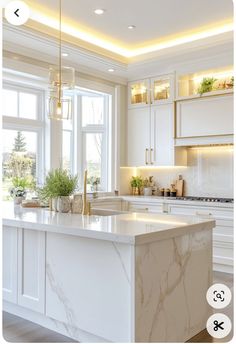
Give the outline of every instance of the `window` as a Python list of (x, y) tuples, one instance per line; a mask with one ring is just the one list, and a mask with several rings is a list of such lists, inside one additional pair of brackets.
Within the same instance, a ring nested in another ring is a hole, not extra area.
[(109, 153), (109, 126), (110, 116), (109, 105), (110, 99), (109, 95), (98, 93), (89, 92), (85, 95), (80, 95), (81, 113), (82, 157), (81, 167), (82, 165), (82, 170), (87, 169), (88, 171), (88, 180), (89, 188), (92, 192), (96, 184), (96, 189), (104, 191), (109, 191), (109, 186), (108, 175), (110, 170), (109, 165), (110, 158)]
[(31, 190), (35, 188), (35, 184), (42, 182), (43, 170), (43, 163), (44, 159), (42, 154), (44, 121), (42, 119), (43, 92), (37, 90), (16, 85), (5, 85), (3, 91), (3, 129), (2, 133), (3, 137), (2, 162), (3, 190), (3, 199), (6, 200), (10, 198), (10, 194), (9, 190), (13, 187), (24, 184), (26, 189)]
[(88, 191), (92, 191), (95, 189), (101, 191), (110, 191), (111, 187), (111, 180), (110, 176), (111, 172), (111, 141), (110, 136), (111, 110), (111, 95), (90, 90), (77, 89), (77, 93), (73, 98), (73, 106), (74, 112), (73, 121), (63, 121), (62, 130), (62, 166), (73, 173), (78, 173), (81, 188), (82, 186), (84, 169), (88, 169)]
[(38, 115), (37, 106), (38, 106), (37, 102), (38, 100), (37, 93), (27, 91), (24, 92), (10, 88), (5, 88), (7, 89), (3, 89), (3, 116), (15, 117), (31, 119), (37, 119), (37, 113)]

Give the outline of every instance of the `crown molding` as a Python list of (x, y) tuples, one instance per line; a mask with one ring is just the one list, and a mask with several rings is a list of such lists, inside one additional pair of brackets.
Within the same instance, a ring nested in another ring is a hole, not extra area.
[[(143, 55), (127, 62), (118, 60), (114, 57), (108, 57), (103, 55), (76, 45), (64, 40), (62, 49), (70, 55), (65, 60), (67, 65), (72, 66), (81, 73), (94, 77), (100, 78), (107, 81), (120, 84), (126, 84), (128, 80), (135, 80), (155, 75), (169, 73), (174, 71), (178, 72), (187, 70), (192, 71), (202, 68), (210, 68), (216, 66), (228, 65), (233, 64), (233, 33), (230, 32), (170, 48)], [(14, 54), (24, 61), (31, 59), (33, 64), (37, 65), (41, 63), (54, 64), (58, 53), (58, 42), (54, 36), (37, 31), (25, 26), (17, 27), (11, 25), (4, 21), (3, 24), (3, 48), (6, 54)], [(113, 68), (116, 73), (107, 73), (108, 68)]]

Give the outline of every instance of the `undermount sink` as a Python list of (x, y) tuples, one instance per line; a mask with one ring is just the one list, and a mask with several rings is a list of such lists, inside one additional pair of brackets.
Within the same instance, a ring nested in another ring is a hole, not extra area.
[(91, 209), (91, 215), (106, 216), (110, 216), (122, 214), (126, 214), (128, 212), (115, 210), (110, 209), (106, 209), (96, 208), (95, 209)]

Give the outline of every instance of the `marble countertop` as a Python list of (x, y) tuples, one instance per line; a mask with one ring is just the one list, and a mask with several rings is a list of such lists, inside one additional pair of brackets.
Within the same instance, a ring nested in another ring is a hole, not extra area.
[(190, 231), (195, 231), (211, 229), (215, 226), (215, 221), (201, 218), (196, 216), (181, 216), (165, 214), (135, 213), (131, 213), (109, 216), (100, 216), (96, 215), (88, 216), (83, 216), (79, 214), (74, 214), (68, 213), (66, 214), (53, 212), (46, 209), (38, 208), (23, 208), (20, 206), (16, 206), (11, 202), (3, 202), (2, 215), (3, 213), (3, 225), (36, 230), (45, 231), (76, 236), (125, 243), (134, 245), (180, 236)]

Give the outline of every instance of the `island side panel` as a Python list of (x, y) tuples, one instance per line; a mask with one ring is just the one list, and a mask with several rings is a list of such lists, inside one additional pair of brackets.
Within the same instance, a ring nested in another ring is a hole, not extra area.
[(80, 340), (80, 333), (79, 329), (87, 332), (105, 341), (118, 342), (124, 342), (131, 341), (131, 313), (132, 309), (131, 288), (133, 274), (132, 269), (133, 246), (109, 241), (91, 239), (51, 233), (47, 233), (46, 258), (46, 315), (64, 324), (68, 336), (75, 339)]
[(206, 328), (206, 322), (211, 312), (206, 300), (206, 293), (208, 288), (212, 283), (212, 230), (207, 229), (196, 232), (191, 232), (186, 235), (146, 244), (136, 246), (135, 251), (135, 342), (184, 342)]

